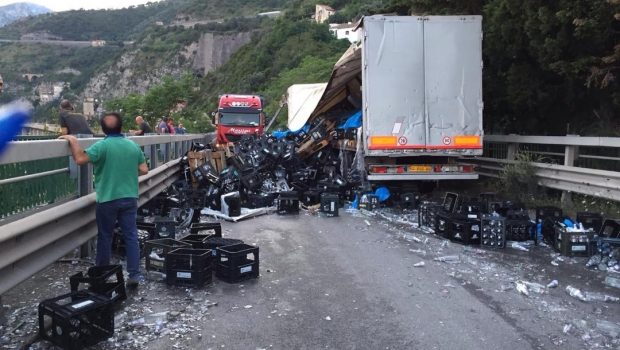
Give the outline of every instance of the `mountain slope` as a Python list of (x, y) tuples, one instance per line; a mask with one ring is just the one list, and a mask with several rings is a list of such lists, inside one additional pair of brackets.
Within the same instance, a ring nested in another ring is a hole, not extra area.
[(4, 26), (25, 17), (31, 16), (35, 16), (51, 12), (52, 11), (45, 7), (38, 5), (30, 3), (15, 3), (4, 6), (0, 6), (0, 27)]

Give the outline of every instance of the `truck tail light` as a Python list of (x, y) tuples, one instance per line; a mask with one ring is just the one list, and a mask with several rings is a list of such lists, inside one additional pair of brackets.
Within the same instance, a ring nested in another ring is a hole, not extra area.
[(371, 171), (372, 173), (383, 174), (387, 173), (387, 167), (371, 167)]
[(474, 169), (473, 165), (466, 165), (462, 166), (462, 171), (466, 173), (470, 173), (474, 171)]

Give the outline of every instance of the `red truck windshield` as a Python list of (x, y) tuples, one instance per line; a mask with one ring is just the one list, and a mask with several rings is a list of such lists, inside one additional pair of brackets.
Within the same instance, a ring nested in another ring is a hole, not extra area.
[(260, 122), (260, 113), (240, 113), (226, 112), (222, 112), (220, 116), (220, 124), (230, 126), (259, 126)]

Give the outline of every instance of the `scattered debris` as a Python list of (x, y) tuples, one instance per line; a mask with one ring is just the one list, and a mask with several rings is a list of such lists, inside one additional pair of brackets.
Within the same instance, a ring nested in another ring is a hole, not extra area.
[(443, 256), (435, 258), (433, 259), (436, 261), (447, 263), (455, 263), (455, 264), (460, 262), (460, 257), (458, 256), (453, 255), (451, 256)]
[(420, 261), (422, 262), (419, 262), (413, 265), (415, 267), (423, 267), (425, 266), (425, 262), (424, 261)]
[(552, 280), (548, 285), (547, 283), (547, 288), (557, 288), (559, 286), (559, 282), (556, 280)]

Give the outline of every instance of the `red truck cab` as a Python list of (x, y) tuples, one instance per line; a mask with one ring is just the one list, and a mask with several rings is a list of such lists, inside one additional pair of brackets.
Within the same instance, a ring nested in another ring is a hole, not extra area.
[(222, 144), (239, 141), (243, 136), (252, 134), (255, 135), (262, 135), (265, 127), (265, 116), (263, 112), (264, 104), (264, 98), (254, 95), (237, 95), (227, 94), (220, 96), (217, 113), (215, 114), (214, 123), (216, 125), (217, 143)]

